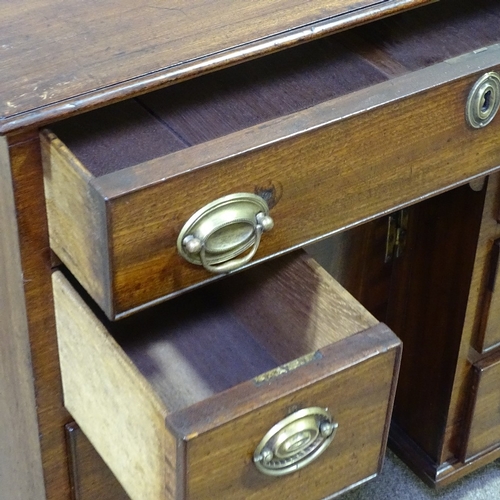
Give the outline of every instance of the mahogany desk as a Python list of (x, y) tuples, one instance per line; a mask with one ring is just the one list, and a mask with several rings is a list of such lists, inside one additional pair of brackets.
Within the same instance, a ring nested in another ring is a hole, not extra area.
[[(497, 82), (500, 65), (500, 10), (493, 0), (467, 1), (389, 0), (284, 1), (222, 2), (99, 2), (41, 0), (1, 4), (0, 149), (0, 311), (0, 497), (10, 500), (128, 498), (64, 408), (53, 302), (52, 267), (65, 264), (112, 319), (127, 315), (176, 291), (152, 279), (151, 262), (138, 266), (134, 293), (127, 289), (128, 269), (119, 269), (120, 255), (108, 257), (118, 269), (114, 295), (99, 294), (100, 270), (91, 275), (81, 262), (94, 259), (94, 245), (85, 250), (87, 221), (60, 204), (77, 202), (75, 191), (58, 191), (61, 186), (51, 176), (51, 155), (61, 140), (46, 129), (55, 130), (67, 144), (79, 144), (73, 131), (103, 123), (118, 110), (137, 102), (146, 107), (173, 133), (173, 150), (154, 153), (176, 164), (173, 180), (183, 171), (217, 172), (229, 180), (219, 189), (206, 182), (205, 198), (239, 188), (239, 180), (227, 173), (241, 167), (242, 186), (248, 170), (265, 167), (269, 179), (255, 191), (269, 203), (276, 229), (264, 236), (253, 263), (334, 235), (309, 251), (366, 307), (395, 331), (405, 346), (390, 440), (395, 450), (430, 484), (444, 484), (500, 456), (498, 296), (494, 286), (498, 248), (498, 167), (500, 163), (499, 118), (494, 116), (500, 92)], [(94, 175), (93, 183), (126, 193), (134, 193), (142, 171), (133, 165), (122, 175), (112, 171)], [(210, 275), (187, 263), (178, 289), (192, 288)], [(146, 182), (156, 184), (165, 177), (152, 158), (140, 157), (136, 163), (153, 167)], [(57, 227), (74, 227), (77, 252), (68, 251)], [(223, 97), (221, 106), (197, 104), (197, 97), (212, 94)], [(204, 108), (234, 118), (201, 122)], [(177, 115), (150, 102), (165, 100), (179, 103)], [(191, 133), (182, 119), (193, 112), (200, 129)], [(76, 446), (81, 446), (82, 463), (69, 463)], [(262, 96), (262, 107), (255, 106), (256, 95)], [(50, 240), (46, 206), (52, 226)], [(465, 111), (472, 94), (472, 111)], [(261, 87), (247, 87), (255, 79)]]

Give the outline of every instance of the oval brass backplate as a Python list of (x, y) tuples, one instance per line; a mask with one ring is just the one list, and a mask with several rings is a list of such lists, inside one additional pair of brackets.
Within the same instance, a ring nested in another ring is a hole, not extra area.
[(466, 119), (468, 124), (472, 127), (477, 129), (482, 128), (489, 124), (495, 117), (500, 107), (500, 74), (496, 72), (490, 72), (483, 75), (473, 86), (469, 94), (466, 105)]
[(279, 476), (289, 474), (308, 465), (326, 450), (334, 438), (338, 425), (326, 409), (318, 407), (311, 407), (296, 411), (272, 427), (266, 434), (256, 448), (254, 454), (254, 463), (258, 470), (264, 474), (274, 476)]
[[(180, 255), (193, 264), (202, 265), (211, 272), (227, 272), (242, 266), (250, 260), (257, 250), (262, 232), (269, 230), (273, 227), (273, 222), (269, 214), (268, 204), (259, 196), (249, 193), (236, 193), (218, 199), (197, 211), (184, 225), (177, 239), (177, 247)], [(245, 257), (235, 259), (240, 255), (251, 249)]]

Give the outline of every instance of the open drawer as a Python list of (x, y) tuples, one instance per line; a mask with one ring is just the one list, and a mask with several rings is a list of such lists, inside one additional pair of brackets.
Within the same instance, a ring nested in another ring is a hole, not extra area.
[(65, 405), (133, 500), (188, 499), (323, 499), (377, 475), (382, 463), (401, 353), (400, 340), (361, 306), (312, 259), (294, 254), (239, 274), (115, 323), (100, 320), (59, 271), (54, 273), (53, 282)]
[[(42, 135), (51, 247), (110, 318), (118, 318), (200, 284), (230, 270), (277, 255), (318, 238), (457, 185), (500, 166), (500, 119), (494, 119), (500, 88), (500, 62), (500, 7), (495, 0), (477, 2), (445, 0), (362, 28), (315, 41), (59, 123)], [(258, 208), (232, 219), (225, 213), (200, 236), (195, 230), (183, 232), (186, 222), (213, 210), (213, 202), (244, 192)], [(471, 115), (475, 113), (493, 119), (486, 128)], [(473, 92), (472, 111), (466, 112), (468, 97)]]

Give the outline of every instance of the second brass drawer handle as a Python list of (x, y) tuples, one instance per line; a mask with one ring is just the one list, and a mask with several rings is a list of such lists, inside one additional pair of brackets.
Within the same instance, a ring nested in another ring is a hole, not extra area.
[(325, 451), (334, 438), (338, 425), (326, 409), (318, 407), (309, 407), (295, 412), (279, 422), (268, 431), (255, 450), (253, 459), (255, 465), (259, 471), (267, 475), (276, 476), (286, 475), (304, 467), (309, 464)]
[(185, 223), (178, 237), (177, 246), (179, 253), (188, 261), (194, 264), (201, 265), (210, 272), (219, 274), (229, 272), (243, 266), (251, 260), (258, 249), (263, 232), (271, 230), (275, 224), (269, 214), (269, 209), (265, 200), (258, 196), (250, 193), (236, 193), (218, 199), (199, 210)]

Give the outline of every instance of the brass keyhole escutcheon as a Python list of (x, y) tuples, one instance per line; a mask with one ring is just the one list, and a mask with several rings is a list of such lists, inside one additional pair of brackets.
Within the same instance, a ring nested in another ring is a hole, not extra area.
[(469, 94), (466, 105), (466, 119), (468, 124), (472, 127), (478, 129), (485, 127), (494, 119), (500, 107), (500, 75), (496, 72), (489, 72), (482, 76), (473, 86)]
[(286, 475), (304, 467), (309, 464), (323, 453), (331, 443), (335, 435), (338, 425), (326, 409), (319, 407), (311, 407), (296, 411), (273, 426), (265, 435), (256, 448), (254, 454), (254, 463), (258, 470), (264, 474), (274, 476)]

